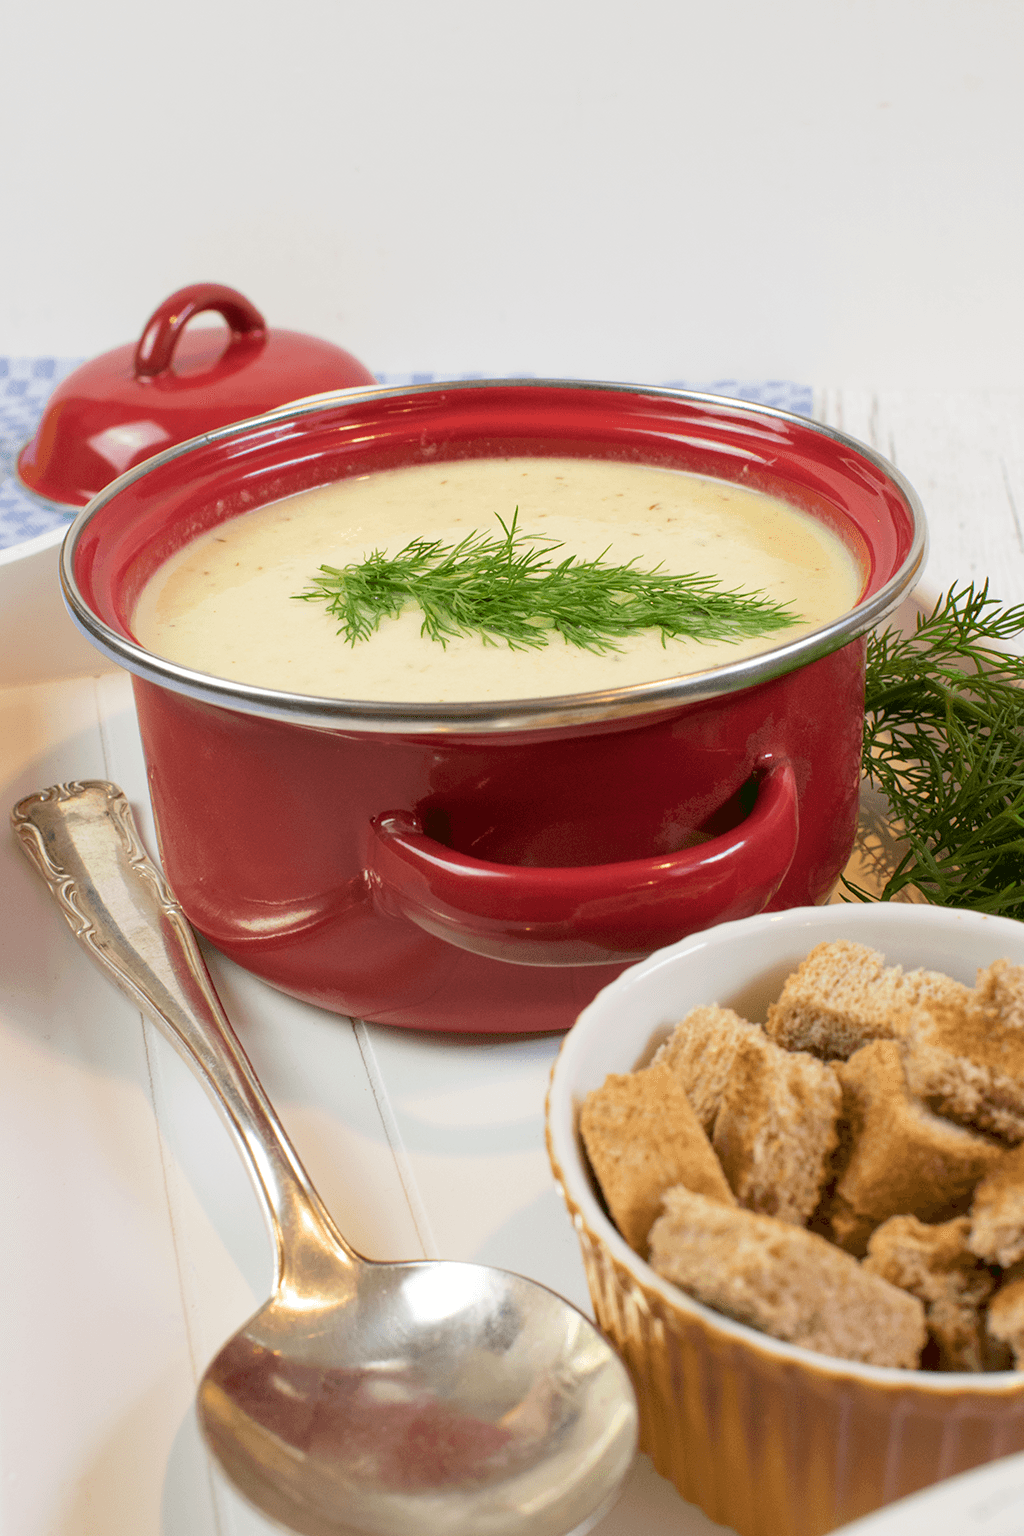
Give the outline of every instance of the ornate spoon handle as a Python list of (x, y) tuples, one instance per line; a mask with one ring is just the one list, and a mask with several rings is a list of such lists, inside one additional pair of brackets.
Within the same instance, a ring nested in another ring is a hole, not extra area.
[(12, 810), (11, 821), (25, 851), (50, 888), (76, 938), (105, 973), (156, 1024), (194, 1070), (226, 1120), (247, 1161), (277, 1246), (277, 1280), (297, 1263), (308, 1263), (328, 1245), (344, 1260), (354, 1260), (313, 1187), (222, 1008), (194, 934), (180, 906), (143, 847), (125, 793), (107, 781), (82, 781), (57, 785), (23, 799)]

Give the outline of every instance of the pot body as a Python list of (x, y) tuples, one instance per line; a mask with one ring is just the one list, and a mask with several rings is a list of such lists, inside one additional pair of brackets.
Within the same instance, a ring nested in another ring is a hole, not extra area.
[(737, 695), (683, 707), (651, 722), (605, 730), (504, 737), (396, 737), (326, 731), (234, 713), (136, 678), (137, 704), (165, 873), (190, 919), (223, 952), (276, 986), (326, 1008), (380, 1022), (444, 1031), (563, 1030), (623, 965), (714, 921), (826, 900), (849, 855), (857, 828), (865, 643), (859, 640), (795, 672)]
[[(866, 631), (900, 602), (924, 559), (924, 529), (912, 490), (872, 452), (800, 419), (719, 399), (621, 386), (502, 381), (326, 396), (217, 432), (151, 459), (100, 494), (71, 528), (62, 557), (62, 579), (72, 615), (97, 645), (132, 672), (164, 869), (190, 921), (224, 952), (277, 987), (337, 1012), (423, 1029), (493, 1032), (562, 1030), (622, 967), (692, 932), (731, 918), (826, 900), (853, 847), (858, 809)], [(633, 459), (730, 478), (792, 499), (839, 531), (865, 570), (859, 606), (824, 630), (711, 672), (597, 694), (479, 704), (392, 704), (311, 698), (232, 683), (177, 667), (140, 649), (130, 630), (135, 601), (149, 575), (184, 542), (239, 511), (343, 476), (429, 460), (524, 453)]]

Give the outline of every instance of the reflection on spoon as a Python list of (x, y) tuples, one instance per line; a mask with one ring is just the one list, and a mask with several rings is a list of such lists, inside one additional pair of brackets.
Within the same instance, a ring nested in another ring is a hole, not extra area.
[(307, 1536), (557, 1536), (588, 1529), (611, 1504), (635, 1454), (637, 1407), (625, 1368), (594, 1326), (571, 1305), (535, 1281), (483, 1266), (451, 1262), (372, 1263), (355, 1254), (341, 1236), (311, 1184), (221, 1007), (196, 942), (180, 908), (141, 845), (126, 799), (111, 783), (94, 781), (59, 785), (21, 801), (11, 814), (15, 830), (82, 945), (130, 998), (157, 1023), (200, 1078), (229, 1125), (249, 1167), (277, 1247), (272, 1299), (221, 1349), (201, 1381), (196, 1408), (206, 1439), (236, 1486), (265, 1514)]

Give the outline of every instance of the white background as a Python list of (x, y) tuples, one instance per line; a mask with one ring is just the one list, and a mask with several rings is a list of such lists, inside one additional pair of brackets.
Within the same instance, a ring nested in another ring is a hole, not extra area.
[(1023, 5), (1017, 0), (586, 0), (363, 0), (175, 0), (51, 0), (7, 7), (2, 26), (5, 214), (0, 263), (0, 354), (88, 356), (136, 337), (155, 305), (183, 283), (216, 279), (244, 290), (273, 324), (321, 334), (345, 345), (375, 371), (482, 369), (653, 381), (786, 378), (817, 385), (930, 388), (950, 380), (967, 387), (1017, 385), (1024, 340)]

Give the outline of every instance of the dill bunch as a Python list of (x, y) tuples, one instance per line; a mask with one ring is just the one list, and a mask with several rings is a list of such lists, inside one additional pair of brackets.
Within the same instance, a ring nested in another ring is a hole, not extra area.
[(619, 640), (647, 629), (660, 630), (663, 645), (670, 637), (733, 641), (770, 632), (799, 622), (799, 616), (761, 594), (725, 591), (714, 577), (639, 570), (635, 562), (608, 564), (603, 555), (589, 561), (572, 555), (552, 559), (563, 546), (557, 541), (518, 531), (518, 507), (509, 525), (499, 517), (501, 536), (475, 530), (455, 545), (415, 538), (393, 557), (377, 549), (360, 562), (339, 568), (323, 565), (298, 600), (325, 601), (328, 612), (339, 620), (338, 634), (352, 645), (369, 638), (386, 618), (396, 618), (409, 604), (418, 606), (423, 616), (420, 633), (445, 647), (449, 640), (474, 634), (486, 644), (505, 643), (511, 650), (544, 647), (556, 633), (567, 643), (599, 654), (621, 649)]
[[(919, 615), (912, 637), (892, 629), (868, 637), (863, 773), (887, 798), (895, 830), (908, 846), (880, 895), (883, 901), (912, 885), (932, 904), (965, 907), (1024, 920), (1024, 660), (999, 649), (1000, 643), (1024, 633), (1024, 604), (1006, 609), (989, 596), (988, 585), (952, 587), (929, 615)], [(844, 878), (844, 885), (854, 898), (868, 902), (874, 897)]]

